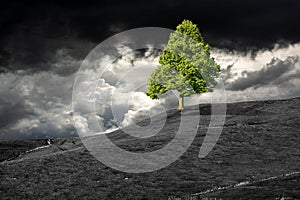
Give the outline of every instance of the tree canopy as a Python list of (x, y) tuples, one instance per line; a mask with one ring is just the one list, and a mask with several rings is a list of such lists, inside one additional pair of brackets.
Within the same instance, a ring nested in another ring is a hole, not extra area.
[(210, 55), (210, 47), (204, 40), (197, 26), (188, 20), (185, 20), (176, 27), (176, 31), (170, 34), (169, 40), (167, 44), (163, 49), (162, 54), (159, 58), (159, 64), (148, 80), (148, 92), (145, 93), (151, 98), (154, 99), (158, 99), (158, 94), (162, 94), (170, 90), (177, 90), (181, 97), (208, 92), (212, 91), (216, 84), (216, 79), (218, 76), (220, 71), (220, 67)]

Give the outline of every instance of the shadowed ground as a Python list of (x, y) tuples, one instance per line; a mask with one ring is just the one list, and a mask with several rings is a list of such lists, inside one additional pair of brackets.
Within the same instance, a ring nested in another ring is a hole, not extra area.
[[(300, 105), (300, 98), (286, 100), (251, 102), (228, 104), (226, 122), (219, 140), (212, 151), (203, 160), (197, 157), (210, 120), (210, 105), (200, 105), (201, 118), (198, 133), (190, 148), (175, 162), (163, 169), (154, 172), (142, 174), (128, 174), (111, 169), (98, 161), (83, 147), (79, 138), (53, 139), (48, 147), (44, 142), (35, 140), (21, 141), (1, 141), (0, 188), (1, 199), (151, 199), (169, 199), (198, 193), (195, 199), (207, 199), (211, 198), (224, 199), (275, 199), (283, 194), (291, 199), (300, 199), (300, 180), (298, 172), (288, 177), (283, 176), (273, 179), (261, 181), (266, 178), (300, 171), (300, 119), (299, 115)], [(168, 113), (167, 122), (161, 132), (156, 136), (146, 139), (139, 139), (126, 135), (120, 130), (109, 134), (109, 138), (116, 144), (124, 149), (135, 152), (153, 151), (161, 148), (171, 141), (177, 131), (180, 121), (180, 112), (171, 109)], [(205, 193), (200, 193), (217, 187), (229, 187), (225, 190), (217, 190)], [(40, 146), (46, 147), (25, 153), (25, 151)], [(250, 183), (246, 185), (241, 184), (237, 187), (230, 187), (246, 181)], [(22, 148), (14, 148), (23, 143), (29, 144)], [(140, 122), (140, 125), (146, 125), (150, 122), (146, 120)]]

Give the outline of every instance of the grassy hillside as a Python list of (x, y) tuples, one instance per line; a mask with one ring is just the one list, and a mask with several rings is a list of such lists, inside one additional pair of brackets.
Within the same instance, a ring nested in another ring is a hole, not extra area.
[[(180, 159), (163, 169), (154, 172), (141, 174), (130, 174), (114, 170), (104, 165), (91, 156), (83, 146), (78, 138), (56, 139), (49, 147), (27, 153), (9, 161), (3, 161), (0, 165), (0, 193), (1, 199), (172, 199), (198, 193), (194, 198), (203, 199), (215, 198), (222, 199), (275, 199), (284, 194), (292, 199), (300, 198), (300, 181), (299, 174), (287, 177), (282, 177), (265, 181), (261, 179), (300, 171), (300, 119), (299, 115), (300, 105), (300, 98), (286, 100), (236, 103), (227, 105), (227, 114), (225, 126), (218, 142), (212, 151), (203, 159), (198, 159), (198, 153), (207, 129), (210, 119), (210, 105), (200, 105), (201, 120), (198, 133), (193, 143)], [(116, 144), (125, 149), (136, 152), (152, 151), (162, 147), (172, 140), (180, 122), (180, 113), (174, 110), (168, 112), (167, 124), (158, 135), (147, 139), (137, 139), (125, 134), (120, 130), (109, 134), (109, 138)], [(223, 190), (199, 193), (217, 187), (228, 187)], [(238, 186), (234, 188), (229, 186), (235, 185), (248, 180), (251, 184)], [(144, 120), (139, 125), (146, 125), (150, 121)], [(5, 154), (10, 154), (8, 149)], [(11, 150), (13, 151), (13, 140)]]
[(46, 139), (38, 139), (36, 140), (19, 140), (15, 141), (3, 140), (1, 141), (0, 139), (0, 162), (1, 162), (8, 159), (15, 159), (21, 154), (32, 149), (48, 144)]

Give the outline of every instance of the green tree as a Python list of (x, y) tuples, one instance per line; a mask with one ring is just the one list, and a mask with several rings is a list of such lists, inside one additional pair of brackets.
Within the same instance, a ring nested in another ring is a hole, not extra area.
[(217, 85), (216, 79), (219, 75), (220, 67), (210, 55), (210, 48), (208, 44), (204, 42), (204, 40), (197, 26), (188, 20), (184, 20), (181, 24), (176, 27), (176, 31), (170, 34), (169, 40), (167, 44), (163, 49), (162, 54), (159, 58), (159, 65), (151, 75), (151, 76), (148, 80), (148, 92), (145, 93), (151, 98), (154, 99), (158, 99), (158, 94), (162, 94), (170, 90), (177, 90), (180, 95), (178, 110), (183, 110), (183, 100), (184, 96), (188, 96), (194, 94), (199, 94), (213, 91), (213, 88)]

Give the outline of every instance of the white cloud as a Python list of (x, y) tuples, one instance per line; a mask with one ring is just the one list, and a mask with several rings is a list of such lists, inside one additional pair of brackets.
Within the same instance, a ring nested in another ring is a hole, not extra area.
[(281, 48), (277, 45), (271, 50), (260, 50), (253, 56), (250, 52), (246, 54), (234, 51), (230, 52), (222, 49), (212, 49), (212, 55), (215, 59), (221, 66), (221, 69), (226, 70), (228, 66), (232, 65), (231, 72), (234, 76), (233, 76), (226, 82), (231, 82), (243, 76), (244, 71), (250, 72), (259, 71), (265, 66), (273, 60), (271, 59), (277, 58), (281, 60), (285, 60), (287, 58), (291, 56), (300, 56), (300, 43), (292, 45), (288, 45), (287, 47)]
[[(290, 98), (300, 96), (300, 92), (297, 86), (300, 79), (300, 60), (298, 59), (300, 56), (300, 44), (293, 45), (288, 45), (287, 47), (281, 48), (277, 45), (271, 50), (259, 50), (254, 56), (250, 54), (244, 54), (236, 52), (228, 52), (218, 49), (213, 49), (212, 54), (221, 66), (222, 70), (222, 75), (227, 88), (226, 91), (228, 102), (249, 101), (272, 99)], [(238, 89), (240, 91), (234, 91)]]
[[(145, 57), (137, 56), (128, 46), (117, 48), (122, 57), (118, 58), (106, 56), (101, 60), (95, 60), (94, 63), (89, 63), (95, 69), (82, 71), (81, 73), (88, 76), (90, 80), (84, 80), (80, 86), (80, 94), (74, 106), (81, 112), (75, 114), (72, 119), (71, 103), (73, 84), (75, 75), (73, 66), (81, 62), (68, 54), (66, 50), (57, 51), (56, 60), (51, 71), (39, 71), (32, 73), (25, 70), (13, 73), (9, 72), (0, 74), (0, 131), (0, 138), (33, 137), (62, 137), (75, 135), (74, 122), (84, 133), (112, 131), (120, 126), (126, 126), (139, 120), (160, 112), (164, 109), (176, 108), (176, 92), (170, 92), (161, 96), (161, 100), (152, 100), (145, 95), (147, 80), (158, 63), (158, 56), (153, 53), (151, 48), (145, 53)], [(288, 57), (295, 58), (300, 55), (300, 43), (282, 48), (276, 47), (271, 50), (262, 50), (253, 55), (227, 51), (220, 49), (212, 49), (212, 55), (222, 67), (222, 76), (225, 80), (227, 102), (270, 99), (279, 99), (300, 96), (300, 76), (300, 66), (299, 59), (289, 63)], [(275, 78), (269, 77), (269, 81), (258, 84), (254, 80), (241, 90), (233, 90), (229, 84), (236, 84), (254, 75), (263, 78), (270, 75), (274, 68), (280, 69), (280, 66), (288, 66), (282, 75)], [(213, 93), (202, 94), (186, 98), (186, 105), (210, 102), (212, 99), (223, 99), (222, 92), (216, 89)], [(91, 120), (95, 101), (96, 121)], [(82, 76), (78, 73), (77, 77), (80, 81)], [(273, 62), (275, 57), (277, 61)]]

